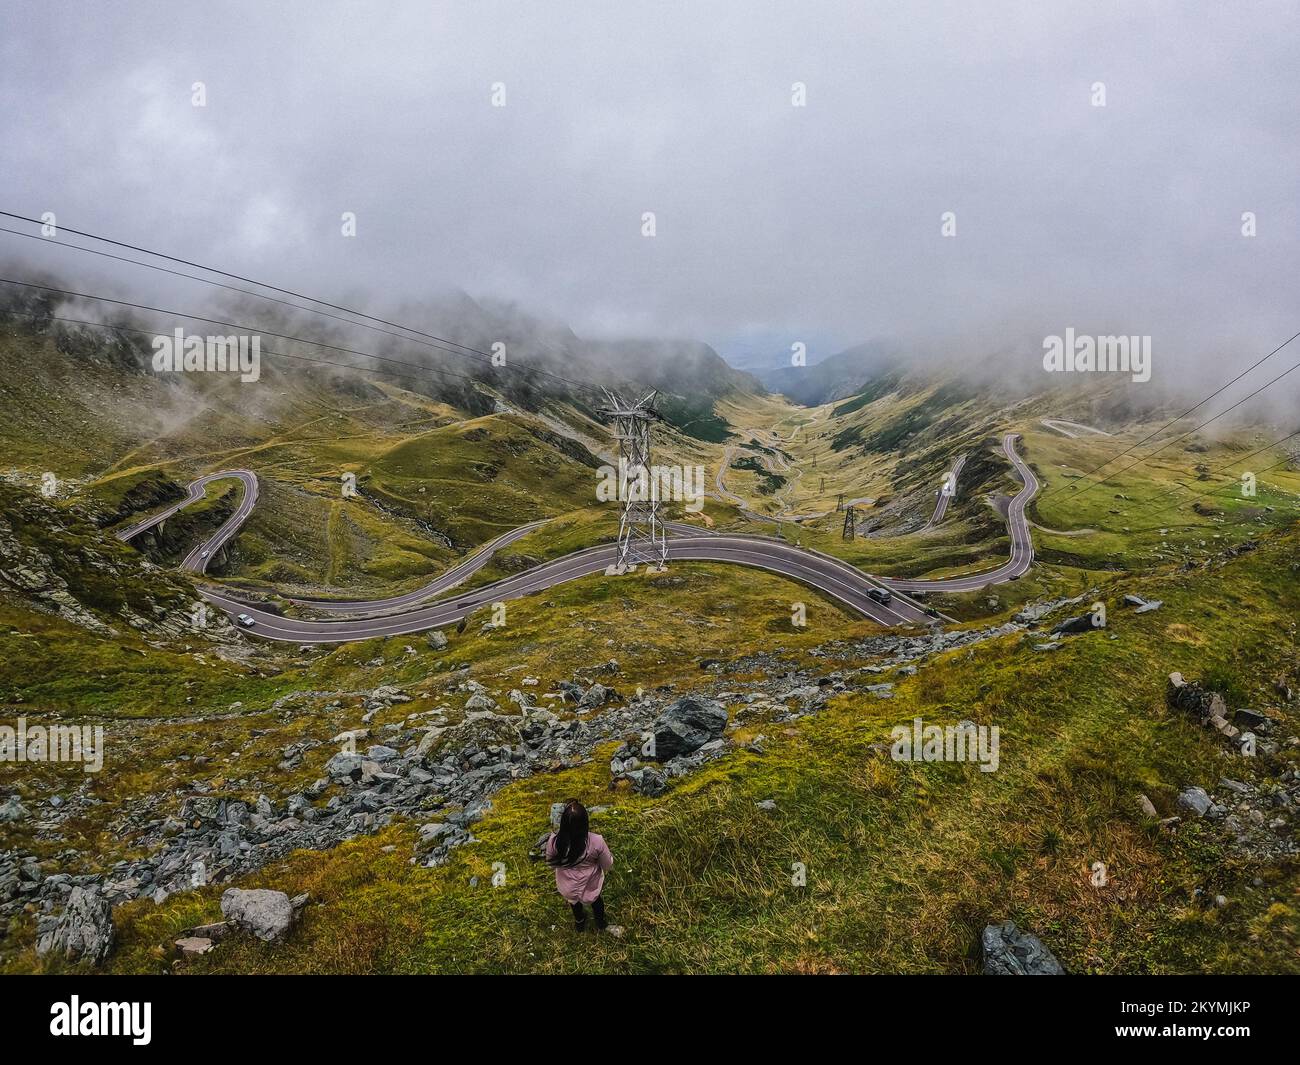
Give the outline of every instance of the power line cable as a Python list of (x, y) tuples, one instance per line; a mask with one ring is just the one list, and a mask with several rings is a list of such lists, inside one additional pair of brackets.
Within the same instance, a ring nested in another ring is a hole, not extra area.
[[(66, 297), (79, 298), (126, 307), (136, 310), (173, 316), (189, 320), (287, 340), (398, 365), (408, 366), (423, 372), (445, 372), (450, 376), (480, 383), (487, 383), (468, 375), (439, 371), (433, 367), (311, 339), (260, 329), (256, 327), (207, 317), (173, 309), (160, 308), (128, 301), (7, 278), (0, 278), (2, 283), (54, 293)], [(156, 330), (137, 330), (141, 332), (157, 334)], [(352, 367), (356, 369), (368, 369), (365, 367)]]
[[(137, 259), (62, 241), (55, 241), (38, 235), (0, 226), (0, 232), (58, 247), (141, 267), (168, 275), (200, 282), (207, 285), (337, 321), (348, 325), (454, 353), (451, 348), (358, 321), (253, 290)], [(461, 354), (489, 355), (479, 349), (448, 340), (446, 344), (465, 349)]]
[[(150, 249), (59, 224), (58, 230), (169, 261), (263, 288), (377, 323), (417, 335), (421, 340), (403, 336), (399, 338), (415, 343), (434, 342), (428, 346), (452, 345), (466, 350), (459, 352), (445, 347), (439, 348), (466, 357), (480, 356), (491, 360), (492, 353), (399, 323), (265, 282)], [(178, 276), (200, 281), (249, 295), (270, 299), (262, 294), (130, 259), (68, 243), (50, 241), (57, 246), (100, 255)], [(573, 387), (595, 393), (595, 389), (588, 384), (540, 368), (510, 363), (510, 368), (551, 378)], [(1, 216), (38, 225), (44, 224), (39, 220), (9, 211), (0, 211)], [(326, 312), (281, 300), (273, 300), (278, 303), (312, 313), (321, 314)], [(374, 328), (363, 323), (328, 315), (346, 323), (364, 328)], [(4, 228), (9, 233), (34, 239), (50, 240)]]
[[(385, 370), (381, 368), (364, 366), (263, 349), (260, 353), (265, 356), (297, 360), (316, 365), (337, 367), (363, 373), (372, 373), (412, 381), (420, 380), (416, 374)], [(21, 312), (10, 312), (10, 317), (24, 317), (42, 321), (55, 321), (102, 329), (114, 332), (130, 332), (153, 336), (158, 335), (156, 330), (113, 323), (97, 322), (64, 316)], [(421, 373), (435, 373), (477, 384), (483, 384), (480, 380), (469, 375), (432, 367), (423, 367), (398, 361), (400, 365), (414, 366)]]
[[(1073, 498), (1077, 498), (1088, 491), (1129, 470), (1146, 463), (1153, 457), (1170, 446), (1193, 435), (1198, 431), (1221, 418), (1291, 373), (1300, 368), (1299, 362), (1232, 405), (1183, 434), (1168, 441), (1160, 447), (1138, 460), (1107, 476), (1080, 489)], [(1048, 494), (1044, 492), (1043, 499)]]
[[(1239, 381), (1295, 340), (1300, 337), (1299, 331), (1249, 367), (1215, 391), (1137, 442), (1090, 470), (1084, 472), (1083, 476), (1089, 476), (1153, 439), (1161, 433)], [(1059, 490), (1079, 491), (1081, 485), (1076, 483), (1068, 486), (1062, 485)], [(1047, 490), (1041, 498), (1045, 498), (1057, 490)]]
[[(1213, 470), (1207, 471), (1206, 477), (1215, 477), (1228, 476), (1230, 480), (1233, 475), (1226, 475), (1223, 471), (1246, 461), (1255, 456), (1274, 449), (1286, 442), (1300, 436), (1300, 429), (1289, 434), (1242, 456), (1237, 457)], [(1139, 512), (1145, 511), (1180, 491), (1188, 491), (1195, 495), (1205, 494), (1212, 495), (1216, 493), (1201, 493), (1195, 487), (1177, 481), (1175, 486), (1143, 504), (1138, 508)], [(1290, 456), (1258, 472), (1256, 477), (1295, 460)], [(1159, 514), (1173, 509), (1182, 503), (1177, 503), (1151, 512)]]

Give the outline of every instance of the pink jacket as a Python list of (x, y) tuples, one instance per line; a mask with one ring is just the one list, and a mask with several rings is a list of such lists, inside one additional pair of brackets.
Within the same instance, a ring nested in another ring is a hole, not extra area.
[[(590, 903), (600, 896), (603, 886), (605, 874), (613, 865), (613, 857), (602, 836), (589, 831), (586, 849), (582, 857), (572, 866), (556, 866), (554, 871), (558, 893), (568, 902)], [(546, 844), (546, 859), (554, 858), (556, 847), (556, 834), (552, 833)]]

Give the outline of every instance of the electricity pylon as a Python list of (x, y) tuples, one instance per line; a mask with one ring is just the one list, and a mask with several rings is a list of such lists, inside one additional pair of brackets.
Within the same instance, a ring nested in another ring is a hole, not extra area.
[(854, 505), (851, 504), (846, 507), (844, 512), (845, 516), (842, 536), (844, 540), (850, 540), (854, 539), (856, 528), (856, 514)]
[(634, 403), (627, 403), (618, 393), (602, 388), (609, 404), (598, 413), (612, 419), (620, 450), (619, 495), (623, 506), (620, 522), (616, 560), (606, 571), (607, 575), (627, 573), (640, 563), (657, 570), (665, 570), (667, 557), (666, 534), (659, 513), (659, 479), (652, 474), (650, 440), (652, 423), (660, 417), (653, 405), (658, 390), (652, 391)]

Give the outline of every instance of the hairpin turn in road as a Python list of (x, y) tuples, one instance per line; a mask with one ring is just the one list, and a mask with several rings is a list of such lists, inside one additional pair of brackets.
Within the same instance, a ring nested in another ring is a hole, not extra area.
[[(346, 620), (298, 619), (239, 599), (225, 590), (206, 585), (200, 594), (231, 616), (244, 615), (252, 620), (249, 632), (269, 639), (301, 643), (336, 643), (415, 633), (457, 622), (485, 605), (529, 595), (578, 578), (603, 572), (614, 561), (615, 545), (608, 544), (580, 550), (487, 585), (440, 599), (433, 599), (460, 584), (488, 563), (496, 552), (545, 523), (533, 522), (505, 533), (427, 585), (400, 596), (368, 601), (290, 600), (316, 609), (349, 616)], [(906, 596), (910, 592), (955, 592), (975, 590), (1024, 575), (1033, 563), (1033, 546), (1025, 510), (1040, 484), (1014, 447), (1019, 435), (1007, 433), (1002, 447), (1024, 485), (1007, 506), (1011, 549), (1010, 560), (990, 571), (930, 580), (876, 578), (839, 559), (780, 540), (745, 534), (704, 534), (673, 523), (669, 543), (669, 560), (721, 562), (755, 567), (800, 581), (885, 626), (934, 623), (935, 617)], [(238, 507), (213, 536), (193, 549), (182, 562), (184, 568), (202, 574), (213, 555), (239, 530), (257, 502), (257, 477), (246, 469), (211, 473), (192, 482), (186, 499), (118, 533), (126, 541), (201, 498), (208, 483), (225, 478), (237, 477), (246, 488)]]

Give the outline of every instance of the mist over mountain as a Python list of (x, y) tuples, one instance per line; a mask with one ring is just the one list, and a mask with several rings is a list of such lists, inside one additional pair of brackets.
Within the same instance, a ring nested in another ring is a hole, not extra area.
[[(668, 422), (704, 439), (722, 439), (727, 425), (713, 414), (714, 402), (731, 394), (763, 391), (757, 379), (731, 368), (708, 344), (658, 339), (606, 341), (581, 338), (566, 326), (499, 301), (477, 301), (458, 291), (393, 305), (354, 294), (350, 307), (377, 320), (316, 308), (216, 290), (174, 290), (163, 298), (118, 282), (104, 287), (83, 276), (67, 277), (11, 260), (5, 267), (8, 274), (34, 278), (33, 287), (0, 285), (0, 319), (8, 315), (16, 325), (58, 336), (62, 345), (102, 355), (110, 349), (124, 369), (151, 373), (152, 338), (180, 328), (195, 334), (244, 332), (261, 335), (268, 359), (290, 373), (315, 365), (353, 370), (360, 376), (396, 380), (427, 395), (482, 414), (492, 410), (493, 400), (476, 383), (526, 410), (537, 411), (548, 401), (560, 400), (592, 415), (604, 402), (602, 387), (634, 394), (658, 389), (658, 406)], [(59, 292), (112, 292), (115, 303), (64, 295)], [(136, 309), (124, 303), (143, 303), (182, 315)]]
[[(7, 0), (0, 16), (0, 950), (0, 974), (62, 975), (8, 1012), (6, 1035), (131, 1037), (185, 1056), (205, 1018), (184, 975), (325, 974), (1223, 975), (1300, 973), (1300, 121), (1295, 0), (987, 0), (674, 0), (637, 4), (475, 0), (181, 4), (164, 0)], [(1212, 985), (1017, 984), (963, 981), (971, 1022), (933, 1029), (967, 1056), (981, 1020), (1008, 1015), (1017, 1042), (1163, 1035), (1290, 1036), (1288, 993)], [(374, 1014), (402, 1021), (400, 992), (354, 980), (343, 989), (352, 1023), (313, 1022), (321, 985), (285, 980), (257, 1049), (374, 1054)], [(915, 1014), (917, 989), (879, 981), (879, 1016)]]
[(812, 406), (845, 398), (853, 394), (886, 372), (904, 373), (908, 363), (908, 354), (899, 342), (882, 340), (864, 343), (829, 356), (813, 365), (794, 366), (787, 357), (784, 366), (766, 371), (759, 376), (765, 386), (797, 402)]

